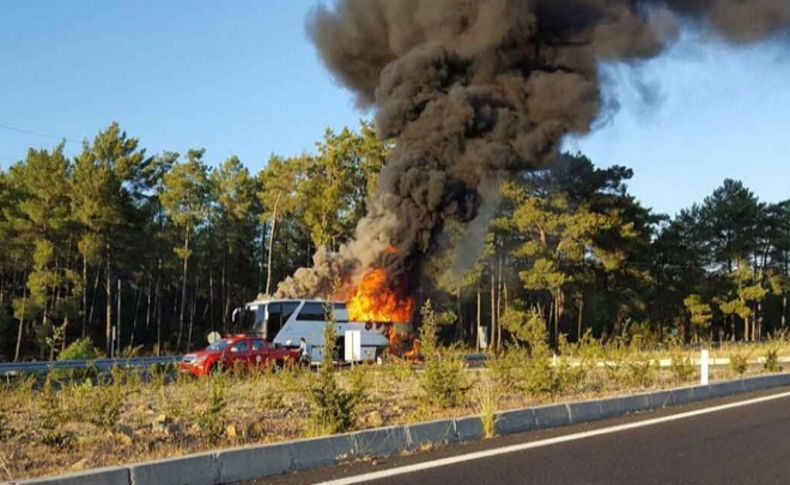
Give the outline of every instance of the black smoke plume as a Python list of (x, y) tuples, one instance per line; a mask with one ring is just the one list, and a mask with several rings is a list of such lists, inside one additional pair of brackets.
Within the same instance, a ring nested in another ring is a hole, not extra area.
[[(308, 29), (324, 61), (336, 78), (355, 93), (360, 106), (374, 108), (379, 136), (396, 139), (395, 148), (381, 172), (377, 192), (371, 197), (369, 213), (359, 222), (354, 239), (334, 253), (320, 250), (314, 259), (314, 267), (301, 269), (279, 286), (278, 295), (295, 297), (328, 296), (336, 281), (353, 286), (371, 266), (384, 266), (391, 275), (393, 287), (409, 293), (419, 283), (420, 261), (436, 249), (437, 236), (445, 221), (452, 218), (468, 224), (470, 239), (485, 233), (495, 190), (490, 190), (503, 175), (543, 165), (555, 157), (565, 134), (587, 134), (602, 108), (599, 66), (606, 62), (633, 62), (657, 56), (675, 40), (679, 30), (691, 24), (733, 43), (757, 41), (784, 32), (790, 23), (790, 0), (338, 0), (333, 7), (318, 7), (309, 20)], [(481, 246), (467, 242), (460, 249)], [(461, 254), (461, 259), (478, 256)]]

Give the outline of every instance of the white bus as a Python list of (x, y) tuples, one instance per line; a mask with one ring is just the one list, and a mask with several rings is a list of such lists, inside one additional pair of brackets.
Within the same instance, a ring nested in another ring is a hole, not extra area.
[(336, 351), (335, 360), (342, 360), (344, 355), (345, 335), (346, 330), (359, 330), (361, 334), (361, 360), (371, 362), (379, 362), (385, 351), (389, 346), (389, 340), (383, 332), (383, 326), (349, 321), (345, 303), (320, 300), (284, 299), (272, 299), (270, 300), (257, 300), (246, 304), (244, 308), (239, 308), (234, 311), (234, 323), (240, 325), (242, 329), (261, 335), (276, 347), (297, 348), (302, 337), (310, 347), (312, 362), (319, 363), (322, 357), (323, 333), (325, 328), (327, 311), (332, 311), (335, 319), (337, 339), (335, 347)]

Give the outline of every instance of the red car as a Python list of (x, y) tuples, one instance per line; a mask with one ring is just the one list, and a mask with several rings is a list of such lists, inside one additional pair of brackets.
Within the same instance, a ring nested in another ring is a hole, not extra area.
[(236, 370), (247, 370), (254, 367), (271, 366), (282, 366), (288, 363), (298, 363), (299, 350), (291, 349), (274, 349), (260, 336), (236, 335), (224, 338), (217, 341), (200, 351), (184, 355), (178, 366), (179, 370), (196, 376), (207, 375), (222, 368)]

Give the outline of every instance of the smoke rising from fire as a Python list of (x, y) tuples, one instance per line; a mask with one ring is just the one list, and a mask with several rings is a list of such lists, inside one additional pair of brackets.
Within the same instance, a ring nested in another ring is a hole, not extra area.
[(565, 134), (586, 134), (603, 108), (599, 67), (604, 62), (632, 62), (657, 56), (673, 42), (682, 26), (692, 23), (733, 43), (761, 40), (785, 30), (790, 24), (790, 0), (338, 0), (333, 8), (318, 7), (309, 22), (309, 31), (324, 61), (337, 79), (355, 93), (359, 106), (375, 108), (378, 135), (396, 140), (395, 148), (381, 172), (377, 192), (371, 196), (368, 214), (359, 222), (354, 239), (334, 253), (319, 249), (312, 268), (302, 268), (278, 287), (278, 296), (304, 297), (332, 295), (338, 282), (349, 291), (373, 268), (386, 269), (390, 287), (408, 296), (419, 280), (420, 260), (435, 250), (435, 241), (446, 220), (453, 219), (469, 224), (468, 240), (458, 246), (460, 252), (477, 252), (498, 194), (489, 188), (507, 174), (543, 165), (555, 157)]

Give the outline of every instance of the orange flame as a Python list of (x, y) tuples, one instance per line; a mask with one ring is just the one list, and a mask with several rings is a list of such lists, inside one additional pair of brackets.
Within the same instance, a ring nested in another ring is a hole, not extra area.
[(346, 304), (350, 321), (366, 322), (390, 322), (405, 323), (410, 321), (414, 300), (410, 297), (403, 298), (398, 296), (389, 283), (387, 271), (382, 268), (374, 268), (365, 275), (359, 285), (352, 293)]

